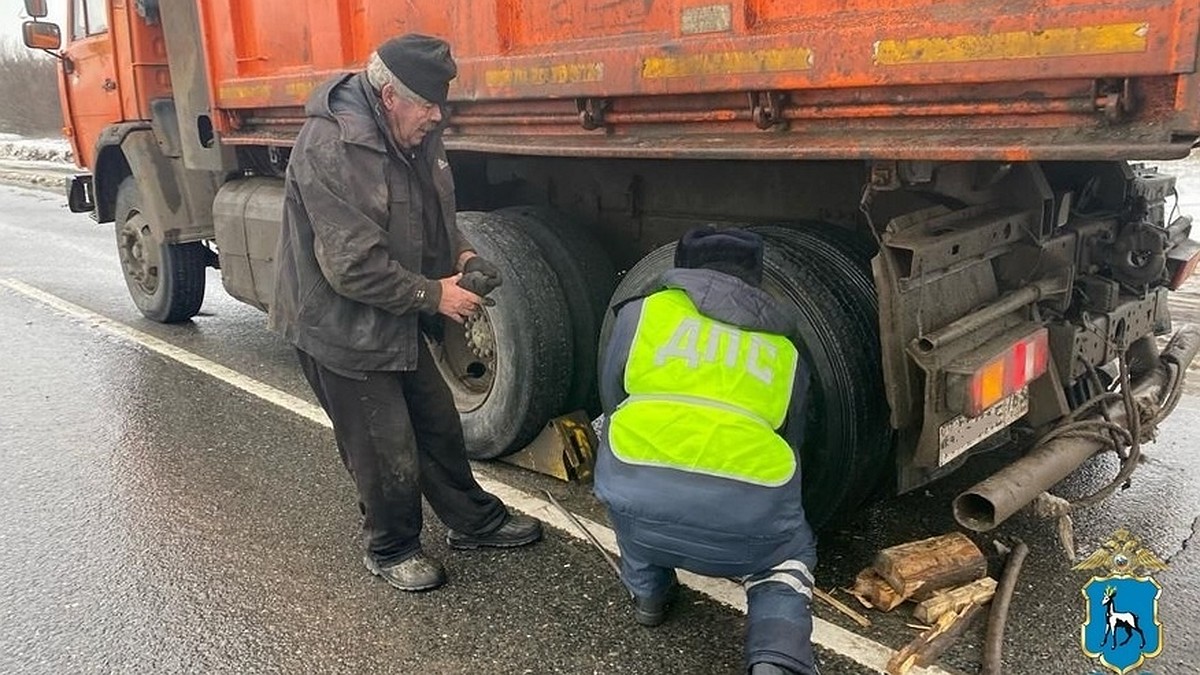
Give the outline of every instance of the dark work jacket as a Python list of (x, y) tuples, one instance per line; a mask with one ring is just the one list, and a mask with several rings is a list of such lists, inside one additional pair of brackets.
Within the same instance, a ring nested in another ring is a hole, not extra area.
[(430, 133), (411, 159), (400, 153), (390, 138), (375, 95), (363, 73), (336, 77), (315, 89), (304, 110), (308, 118), (297, 139), (288, 163), (282, 230), (276, 257), (275, 295), (269, 313), (269, 326), (325, 366), (348, 371), (384, 370), (399, 371), (416, 369), (419, 314), (435, 315), (440, 301), (440, 284), (420, 274), (424, 252), (422, 216), (425, 196), (413, 162), (425, 162), (433, 183), (447, 237), (448, 249), (440, 253), (440, 269), (451, 270), (468, 245), (455, 224), (454, 187), (440, 132)]
[[(630, 465), (615, 459), (608, 442), (608, 422), (613, 412), (628, 396), (624, 386), (624, 373), (639, 321), (654, 321), (654, 316), (641, 316), (645, 297), (633, 299), (618, 308), (611, 339), (600, 362), (600, 390), (605, 419), (595, 476), (595, 494), (608, 507), (618, 531), (633, 537), (640, 546), (659, 551), (674, 559), (689, 561), (686, 568), (698, 573), (719, 576), (752, 574), (796, 555), (811, 569), (816, 565), (815, 541), (801, 502), (801, 468), (797, 452), (798, 469), (789, 483), (778, 487), (757, 486), (740, 481), (664, 467)], [(698, 310), (707, 317), (748, 330), (787, 336), (797, 343), (795, 317), (767, 293), (732, 276), (706, 269), (671, 269), (663, 275), (659, 289), (683, 289)], [(779, 432), (796, 452), (802, 444), (809, 372), (801, 355), (787, 420)]]

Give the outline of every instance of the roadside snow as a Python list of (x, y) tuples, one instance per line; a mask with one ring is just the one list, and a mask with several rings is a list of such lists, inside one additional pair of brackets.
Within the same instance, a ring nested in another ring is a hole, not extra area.
[(5, 159), (26, 161), (51, 162), (61, 164), (73, 164), (74, 160), (70, 145), (65, 139), (59, 138), (50, 139), (44, 138), (33, 139), (20, 137), (12, 134), (0, 133), (0, 159)]

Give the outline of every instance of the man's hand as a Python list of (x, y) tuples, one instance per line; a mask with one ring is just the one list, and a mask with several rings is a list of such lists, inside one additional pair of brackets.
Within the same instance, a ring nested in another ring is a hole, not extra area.
[(462, 323), (477, 310), (482, 300), (480, 296), (463, 288), (458, 284), (463, 274), (456, 275), (438, 280), (441, 286), (441, 297), (437, 311), (458, 323)]
[(463, 274), (479, 273), (485, 281), (487, 290), (479, 295), (485, 295), (496, 288), (502, 285), (502, 279), (500, 270), (496, 265), (482, 257), (476, 255), (467, 259), (463, 265)]
[(463, 288), (481, 297), (483, 305), (489, 307), (495, 306), (495, 300), (487, 296), (495, 287), (481, 271), (472, 271), (460, 275), (458, 285)]

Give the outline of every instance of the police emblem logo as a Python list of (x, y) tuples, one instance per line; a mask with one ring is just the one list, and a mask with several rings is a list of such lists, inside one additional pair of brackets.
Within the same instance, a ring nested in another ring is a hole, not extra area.
[(1163, 629), (1158, 620), (1158, 602), (1162, 588), (1149, 574), (1166, 569), (1166, 565), (1125, 529), (1120, 529), (1100, 548), (1075, 566), (1074, 570), (1099, 570), (1103, 576), (1094, 576), (1082, 588), (1085, 605), (1085, 620), (1081, 627), (1081, 648), (1087, 657), (1098, 660), (1101, 666), (1121, 675), (1137, 669), (1145, 660), (1159, 656), (1163, 645)]

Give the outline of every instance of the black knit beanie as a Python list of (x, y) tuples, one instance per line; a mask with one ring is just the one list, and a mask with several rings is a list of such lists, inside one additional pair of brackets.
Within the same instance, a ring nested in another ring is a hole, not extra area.
[(447, 99), (449, 83), (457, 74), (456, 65), (452, 57), (449, 44), (438, 38), (416, 34), (407, 34), (387, 40), (376, 51), (387, 68), (409, 89), (431, 103), (444, 104)]
[(754, 232), (738, 229), (717, 230), (714, 226), (708, 225), (694, 228), (685, 233), (678, 243), (675, 255), (675, 266), (681, 268), (706, 268), (733, 275), (753, 286), (760, 286), (763, 274), (763, 242), (761, 236)]

